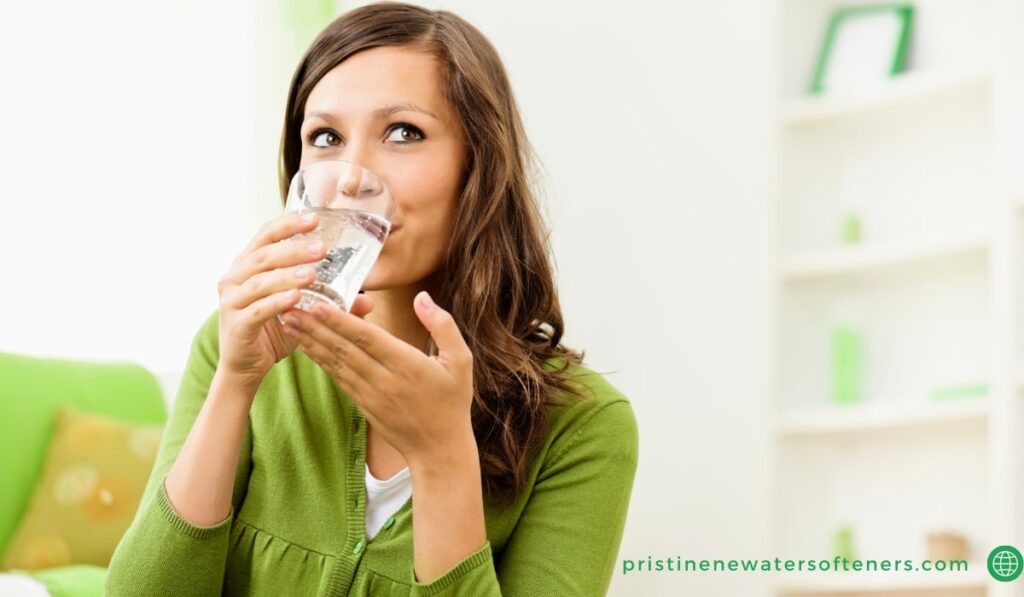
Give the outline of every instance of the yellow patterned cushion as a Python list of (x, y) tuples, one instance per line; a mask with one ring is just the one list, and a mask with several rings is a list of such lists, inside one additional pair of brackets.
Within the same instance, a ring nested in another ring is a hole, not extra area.
[(145, 426), (122, 422), (102, 415), (84, 413), (61, 406), (56, 413), (56, 426), (42, 474), (28, 507), (4, 557), (3, 567), (31, 570), (74, 564), (108, 565), (114, 549), (133, 518), (155, 459), (162, 431), (162, 426)]

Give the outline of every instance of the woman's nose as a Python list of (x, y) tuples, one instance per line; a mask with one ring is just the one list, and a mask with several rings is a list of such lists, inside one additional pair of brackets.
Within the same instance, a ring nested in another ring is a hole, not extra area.
[(364, 139), (352, 138), (338, 159), (351, 163), (354, 167), (347, 168), (338, 179), (337, 190), (340, 194), (351, 197), (355, 197), (367, 192), (367, 187), (374, 186), (373, 178), (377, 174), (375, 170), (374, 149), (371, 141), (368, 137)]
[(363, 183), (364, 172), (361, 166), (353, 162), (353, 166), (344, 169), (338, 178), (337, 189), (340, 194), (350, 197), (358, 197)]

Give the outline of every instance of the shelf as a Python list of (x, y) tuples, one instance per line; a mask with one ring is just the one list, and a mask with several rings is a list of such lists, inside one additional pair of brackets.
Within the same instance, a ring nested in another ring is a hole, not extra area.
[(845, 406), (821, 407), (803, 412), (784, 413), (780, 416), (778, 432), (783, 436), (793, 437), (837, 434), (879, 430), (900, 429), (910, 427), (924, 427), (939, 424), (984, 423), (988, 416), (988, 401), (983, 398), (965, 398), (934, 402), (920, 401), (867, 402)]
[(833, 276), (867, 271), (900, 265), (905, 265), (958, 255), (965, 255), (988, 251), (990, 242), (986, 235), (972, 235), (939, 239), (914, 239), (907, 241), (881, 241), (848, 246), (784, 258), (781, 267), (781, 278), (790, 281)]
[(776, 590), (787, 594), (839, 594), (846, 593), (967, 589), (985, 589), (988, 578), (986, 564), (982, 562), (969, 562), (967, 572), (927, 572), (923, 571), (905, 572), (781, 572), (776, 581)]
[(988, 84), (991, 80), (991, 71), (987, 66), (969, 65), (933, 71), (911, 71), (894, 77), (887, 85), (855, 94), (813, 96), (788, 100), (785, 105), (783, 119), (787, 125), (798, 126), (817, 123), (864, 113), (875, 109), (888, 107), (923, 99), (931, 99), (938, 95), (964, 90)]
[[(1021, 2), (970, 3), (929, 0), (915, 4), (905, 72), (884, 80), (811, 95), (808, 82), (835, 58), (835, 15), (864, 2), (782, 0), (775, 13), (776, 67), (771, 74), (775, 89), (771, 234), (772, 305), (769, 353), (773, 471), (771, 544), (778, 555), (809, 558), (834, 552), (837, 527), (856, 523), (856, 536), (921, 562), (928, 532), (949, 529), (967, 538), (971, 556), (967, 572), (774, 572), (763, 591), (772, 597), (1016, 596), (1014, 583), (1001, 583), (989, 576), (986, 564), (992, 528), (1024, 532), (1024, 500), (1007, 498), (1005, 488), (1020, 485), (1024, 454), (1014, 451), (1024, 418), (1024, 301), (1016, 300), (1024, 291), (1024, 180), (1011, 166), (1024, 158), (1024, 123), (1020, 113), (1024, 73), (1010, 56), (1024, 56), (1024, 37), (1016, 34), (1024, 20)], [(861, 400), (846, 405), (834, 400), (837, 352), (846, 349), (833, 333), (842, 322), (870, 332), (857, 341), (859, 370), (871, 374), (858, 380)], [(866, 26), (849, 30), (848, 72), (870, 66), (871, 52), (887, 51)], [(857, 553), (858, 557), (880, 559), (883, 553)], [(861, 231), (859, 243), (843, 241)]]

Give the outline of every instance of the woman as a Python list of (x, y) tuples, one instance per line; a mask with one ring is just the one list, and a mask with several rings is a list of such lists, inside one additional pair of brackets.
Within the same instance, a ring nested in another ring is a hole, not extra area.
[(290, 267), (323, 259), (325, 248), (291, 239), (318, 224), (290, 212), (266, 223), (219, 282), (220, 307), (199, 329), (146, 494), (108, 569), (109, 595), (523, 595), (598, 595), (606, 592), (617, 556), (637, 462), (637, 428), (629, 401), (599, 375), (582, 365), (582, 354), (560, 345), (563, 323), (541, 223), (526, 177), (527, 142), (503, 66), (492, 45), (474, 27), (451, 13), (386, 2), (352, 10), (329, 25), (311, 45), (292, 79), (282, 140), (281, 192), (299, 167), (318, 160), (343, 159), (367, 166), (389, 184), (397, 207), (391, 232), (350, 313), (320, 307), (309, 313), (293, 308), (312, 275), (292, 276)]

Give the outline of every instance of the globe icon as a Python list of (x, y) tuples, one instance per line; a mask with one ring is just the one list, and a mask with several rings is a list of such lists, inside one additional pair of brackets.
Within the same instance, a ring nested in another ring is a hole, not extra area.
[(1020, 565), (1020, 562), (1014, 554), (1005, 550), (1003, 550), (996, 553), (993, 559), (993, 567), (997, 574), (1001, 576), (1009, 576), (1016, 572)]
[(990, 574), (997, 580), (1007, 582), (1015, 579), (1021, 574), (1022, 568), (1022, 556), (1020, 551), (1011, 546), (999, 546), (990, 553), (988, 560), (988, 566)]

